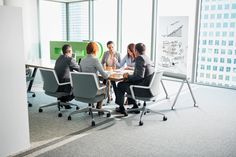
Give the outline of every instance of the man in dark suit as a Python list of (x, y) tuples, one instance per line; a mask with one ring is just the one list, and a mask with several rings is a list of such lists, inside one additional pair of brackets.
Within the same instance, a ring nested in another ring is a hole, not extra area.
[[(76, 59), (72, 58), (72, 48), (70, 45), (66, 44), (64, 46), (63, 44), (62, 50), (63, 54), (59, 56), (59, 57), (56, 61), (55, 66), (54, 68), (60, 83), (70, 82), (70, 71), (76, 70), (74, 71), (80, 71), (80, 67), (79, 66), (75, 60)], [(71, 101), (74, 97), (72, 94), (72, 90), (71, 85), (66, 85), (64, 86), (60, 86), (58, 90), (58, 91), (63, 92), (70, 93), (70, 96), (63, 97), (59, 98), (62, 102), (66, 102)], [(67, 108), (72, 108), (69, 106), (64, 106)]]
[[(124, 77), (124, 81), (119, 83), (118, 84), (116, 96), (116, 101), (115, 101), (119, 106), (120, 107), (116, 109), (116, 111), (121, 113), (125, 115), (123, 116), (127, 116), (128, 114), (124, 107), (124, 96), (126, 92), (129, 93), (130, 93), (130, 85), (141, 85), (148, 86), (150, 82), (154, 72), (154, 66), (153, 64), (147, 55), (145, 55), (146, 46), (142, 43), (139, 43), (135, 45), (135, 66), (133, 75), (129, 75), (128, 73), (125, 73), (123, 77)], [(138, 108), (138, 106), (135, 100), (131, 98), (128, 98), (128, 104), (133, 104), (133, 107), (131, 108)], [(140, 93), (141, 95), (146, 93)], [(138, 113), (140, 112), (136, 112), (134, 113)]]

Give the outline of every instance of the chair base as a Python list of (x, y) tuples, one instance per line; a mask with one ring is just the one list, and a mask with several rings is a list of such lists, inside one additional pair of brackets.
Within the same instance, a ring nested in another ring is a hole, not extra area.
[(167, 116), (166, 118), (165, 114), (162, 113), (157, 111), (154, 111), (148, 108), (146, 108), (146, 102), (144, 102), (143, 107), (139, 108), (132, 109), (128, 109), (127, 112), (137, 111), (141, 111), (140, 120), (139, 121), (139, 125), (142, 126), (143, 125), (142, 116), (145, 115), (150, 112), (158, 114), (163, 116), (163, 121), (166, 121), (167, 120)]
[(93, 112), (98, 112), (99, 115), (99, 112), (107, 112), (107, 117), (110, 117), (111, 115), (111, 114), (109, 110), (101, 109), (92, 108), (92, 106), (88, 106), (88, 107), (80, 109), (81, 110), (74, 111), (69, 114), (68, 119), (69, 120), (73, 119), (70, 117), (75, 114), (86, 112), (90, 112), (89, 113), (92, 119), (91, 124), (93, 126), (95, 126), (95, 121), (93, 116)]
[(59, 113), (58, 111), (58, 117), (62, 117), (62, 115), (61, 111), (62, 105), (67, 106), (65, 105), (75, 106), (77, 111), (78, 109), (79, 111), (79, 106), (75, 104), (62, 102), (59, 100), (56, 102), (45, 105), (39, 107), (39, 112), (43, 112), (43, 108), (49, 107), (52, 106), (57, 106), (58, 108)]

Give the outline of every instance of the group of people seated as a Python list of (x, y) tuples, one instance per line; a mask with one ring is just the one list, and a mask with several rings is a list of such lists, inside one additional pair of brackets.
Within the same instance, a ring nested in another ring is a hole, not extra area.
[[(141, 85), (148, 86), (150, 82), (154, 72), (154, 67), (149, 57), (145, 54), (146, 46), (142, 43), (138, 43), (136, 44), (132, 43), (127, 46), (127, 53), (121, 61), (120, 54), (115, 51), (114, 45), (114, 41), (108, 41), (107, 44), (108, 51), (105, 51), (101, 63), (97, 57), (97, 55), (99, 48), (96, 42), (89, 42), (86, 48), (87, 53), (86, 57), (82, 59), (79, 65), (72, 56), (72, 48), (69, 44), (63, 45), (62, 50), (63, 54), (57, 59), (54, 68), (57, 75), (60, 83), (69, 82), (70, 80), (70, 71), (78, 71), (92, 73), (100, 73), (104, 80), (103, 85), (109, 77), (109, 73), (105, 72), (105, 67), (122, 68), (126, 64), (126, 69), (130, 69), (135, 70), (131, 76), (127, 73), (123, 73), (123, 81), (117, 83), (115, 82), (111, 82), (116, 98), (115, 103), (120, 106), (116, 108), (116, 111), (127, 116), (128, 114), (124, 106), (125, 97), (125, 93), (130, 93), (129, 85)], [(70, 101), (74, 98), (72, 92), (72, 87), (69, 85), (58, 88), (58, 91), (61, 91), (71, 93), (70, 96), (58, 98), (63, 102), (67, 102)], [(133, 104), (133, 108), (139, 108), (135, 100), (131, 98), (127, 98), (128, 104)], [(102, 108), (102, 102), (98, 102), (96, 106), (98, 109)], [(68, 109), (72, 107), (68, 106), (64, 107)]]

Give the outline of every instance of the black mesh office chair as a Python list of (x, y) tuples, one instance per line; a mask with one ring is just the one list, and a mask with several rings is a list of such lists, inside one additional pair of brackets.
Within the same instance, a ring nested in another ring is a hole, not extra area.
[(162, 113), (155, 111), (151, 110), (147, 108), (146, 107), (147, 104), (145, 103), (148, 101), (152, 101), (152, 102), (156, 100), (158, 96), (160, 91), (159, 88), (161, 80), (163, 73), (164, 72), (154, 72), (150, 83), (149, 86), (133, 85), (130, 86), (130, 88), (131, 94), (126, 96), (133, 98), (134, 100), (138, 100), (143, 101), (143, 106), (139, 108), (133, 109), (128, 109), (128, 112), (137, 111), (141, 111), (140, 119), (139, 124), (140, 126), (143, 125), (142, 116), (148, 112), (151, 112), (149, 111), (162, 115), (163, 117), (163, 121), (166, 121), (167, 119), (167, 117)]

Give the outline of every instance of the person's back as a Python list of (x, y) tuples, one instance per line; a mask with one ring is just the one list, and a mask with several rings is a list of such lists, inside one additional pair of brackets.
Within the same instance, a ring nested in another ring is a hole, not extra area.
[(95, 73), (99, 72), (105, 80), (106, 79), (108, 78), (107, 72), (106, 74), (105, 72), (102, 68), (102, 66), (98, 59), (91, 54), (87, 54), (87, 56), (81, 60), (80, 67), (81, 65), (81, 71), (84, 72), (88, 72)]
[(55, 66), (54, 68), (57, 75), (60, 83), (69, 82), (70, 80), (70, 71), (77, 70), (75, 71), (79, 71), (79, 67), (75, 60), (72, 58), (65, 55), (61, 55), (56, 61)]
[[(101, 64), (96, 56), (98, 52), (98, 45), (94, 42), (90, 42), (87, 46), (86, 48), (87, 52), (87, 56), (81, 60), (80, 64), (81, 70), (82, 72), (95, 73), (99, 72), (105, 80), (106, 79), (107, 79), (109, 75), (105, 72)], [(99, 103), (98, 101), (96, 108), (101, 109), (102, 107), (102, 101), (100, 101)]]
[[(80, 67), (79, 66), (76, 62), (75, 59), (72, 58), (72, 48), (71, 46), (66, 44), (67, 45), (63, 45), (62, 49), (63, 53), (56, 61), (54, 69), (57, 75), (58, 79), (60, 83), (69, 82), (70, 80), (70, 72), (74, 70), (76, 71), (80, 71)], [(58, 90), (58, 91), (62, 92), (71, 93), (71, 85), (67, 85), (65, 86), (60, 86)], [(73, 97), (72, 95), (68, 97), (61, 98), (61, 101), (65, 102), (73, 99)]]

